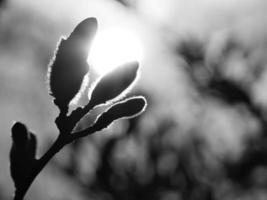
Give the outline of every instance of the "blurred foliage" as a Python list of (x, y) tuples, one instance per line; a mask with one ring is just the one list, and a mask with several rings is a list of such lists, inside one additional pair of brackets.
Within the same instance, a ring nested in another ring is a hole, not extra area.
[[(198, 42), (186, 43), (189, 41), (186, 41), (179, 46), (178, 51), (182, 56), (188, 65), (188, 71), (191, 78), (195, 85), (203, 95), (209, 98), (213, 98), (224, 103), (233, 108), (238, 105), (242, 106), (250, 112), (260, 124), (261, 129), (259, 133), (246, 140), (245, 149), (240, 158), (234, 161), (223, 159), (221, 162), (227, 178), (242, 187), (253, 187), (255, 186), (252, 180), (253, 173), (260, 167), (266, 167), (266, 158), (267, 154), (266, 147), (266, 127), (267, 123), (264, 108), (256, 103), (251, 95), (249, 88), (245, 84), (243, 79), (243, 82), (227, 76), (223, 70), (225, 66), (223, 66), (223, 61), (227, 60), (235, 51), (237, 51), (248, 57), (250, 52), (247, 52), (237, 40), (229, 39), (225, 45), (225, 47), (222, 53), (222, 59), (215, 63), (207, 63), (205, 56), (205, 51), (203, 51), (203, 44)], [(203, 70), (202, 73), (206, 73), (206, 80), (202, 82), (198, 80), (200, 74), (195, 72), (198, 70)], [(253, 70), (258, 70), (256, 66), (251, 66)], [(257, 78), (257, 73), (254, 73), (255, 78)]]
[[(207, 143), (201, 134), (196, 130), (187, 133), (187, 138), (180, 144), (172, 145), (172, 132), (181, 130), (172, 118), (163, 119), (157, 125), (156, 132), (150, 133), (144, 133), (141, 127), (143, 115), (137, 118), (126, 120), (122, 123), (127, 127), (117, 133), (101, 140), (91, 140), (73, 143), (70, 150), (72, 152), (66, 165), (54, 162), (54, 166), (59, 168), (82, 188), (85, 194), (94, 199), (161, 199), (165, 200), (180, 199), (204, 200), (235, 198), (234, 194), (240, 191), (260, 189), (267, 185), (267, 179), (257, 180), (261, 173), (266, 173), (267, 158), (266, 139), (266, 122), (264, 110), (261, 106), (255, 103), (248, 88), (244, 86), (244, 83), (228, 77), (221, 68), (224, 62), (208, 63), (205, 52), (205, 44), (193, 38), (180, 42), (176, 48), (177, 55), (183, 59), (188, 76), (203, 99), (213, 99), (234, 109), (238, 106), (244, 107), (260, 124), (260, 133), (246, 139), (245, 146), (241, 156), (234, 160), (224, 157), (219, 159), (220, 164), (219, 171), (212, 168), (207, 151)], [(90, 164), (90, 159), (86, 161), (81, 157), (76, 156), (89, 146), (96, 150), (96, 160), (91, 173), (84, 172), (84, 163)], [(232, 44), (233, 41), (228, 41), (229, 43), (223, 53), (224, 61), (234, 51), (243, 51), (242, 47)]]

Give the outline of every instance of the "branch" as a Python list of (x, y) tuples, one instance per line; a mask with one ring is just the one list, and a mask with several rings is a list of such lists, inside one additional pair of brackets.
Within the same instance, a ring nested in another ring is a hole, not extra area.
[(60, 151), (67, 143), (67, 137), (63, 137), (59, 136), (56, 140), (43, 156), (40, 159), (36, 160), (36, 162), (33, 168), (30, 173), (26, 178), (24, 183), (20, 188), (16, 188), (14, 199), (15, 200), (23, 200), (26, 193), (29, 188), (34, 180), (37, 176), (56, 153)]

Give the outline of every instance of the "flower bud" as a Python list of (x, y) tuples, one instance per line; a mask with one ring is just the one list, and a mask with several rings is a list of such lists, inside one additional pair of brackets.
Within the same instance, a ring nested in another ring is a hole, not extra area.
[(147, 104), (146, 99), (142, 96), (136, 96), (138, 97), (133, 97), (117, 103), (115, 104), (97, 118), (96, 123), (92, 126), (94, 126), (96, 130), (100, 130), (109, 126), (112, 122), (121, 118), (131, 118), (136, 116), (142, 113), (145, 109)]
[(77, 26), (68, 38), (66, 39), (61, 38), (61, 39), (55, 52), (54, 58), (52, 60), (48, 70), (48, 77), (50, 89), (50, 94), (55, 98), (54, 103), (58, 106), (61, 111), (67, 111), (69, 103), (75, 96), (79, 91), (81, 87), (84, 77), (88, 73), (89, 67), (87, 62), (87, 58), (90, 44), (96, 32), (97, 26), (97, 22), (95, 18), (88, 18), (83, 21), (79, 24)]
[(103, 104), (109, 101), (113, 102), (120, 99), (121, 98), (127, 93), (133, 84), (137, 77), (138, 69), (139, 66), (138, 62), (130, 62), (120, 66), (104, 76), (96, 83), (95, 87), (90, 90), (89, 95), (90, 103), (91, 107), (93, 107), (100, 104)]

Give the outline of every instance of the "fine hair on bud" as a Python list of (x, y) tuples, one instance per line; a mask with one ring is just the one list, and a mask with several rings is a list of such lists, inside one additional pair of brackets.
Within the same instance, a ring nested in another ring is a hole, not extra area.
[(115, 102), (124, 97), (134, 84), (138, 76), (138, 71), (139, 66), (138, 62), (130, 62), (122, 65), (100, 78), (89, 90), (89, 92), (88, 96), (90, 100), (89, 104), (93, 107), (102, 104)]
[(78, 45), (79, 45), (79, 48), (76, 49), (79, 50), (79, 51), (81, 58), (87, 60), (88, 54), (90, 49), (89, 48), (92, 42), (97, 30), (97, 22), (96, 18), (87, 18), (78, 24), (70, 35), (68, 39), (69, 40), (71, 40)]
[(123, 118), (130, 118), (135, 117), (140, 114), (145, 110), (147, 103), (146, 99), (142, 96), (138, 96), (134, 97), (128, 98), (113, 105), (107, 110), (98, 117), (95, 124), (94, 125), (98, 131), (99, 130), (100, 130), (107, 127), (114, 121)]
[(59, 42), (53, 58), (50, 63), (48, 70), (48, 78), (50, 93), (54, 98), (54, 103), (62, 110), (67, 111), (69, 103), (79, 91), (83, 81), (84, 77), (89, 71), (89, 67), (87, 62), (87, 58), (89, 50), (89, 45), (92, 41), (97, 29), (97, 22), (95, 18), (87, 18), (78, 25), (67, 39), (61, 38)]

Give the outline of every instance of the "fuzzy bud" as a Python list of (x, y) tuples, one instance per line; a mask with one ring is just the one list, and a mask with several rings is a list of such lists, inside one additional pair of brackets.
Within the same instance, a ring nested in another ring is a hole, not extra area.
[(88, 73), (89, 67), (87, 61), (88, 54), (90, 45), (96, 32), (97, 26), (97, 22), (95, 18), (87, 18), (79, 24), (76, 27), (69, 37), (66, 39), (61, 39), (55, 52), (54, 58), (53, 58), (48, 70), (48, 77), (50, 88), (50, 94), (55, 98), (54, 103), (62, 110), (66, 111), (70, 102), (80, 90), (84, 77)]
[(94, 126), (95, 130), (102, 130), (102, 129), (107, 127), (114, 121), (123, 118), (131, 118), (141, 114), (145, 109), (147, 104), (146, 99), (142, 96), (138, 96), (136, 97), (132, 97), (125, 100), (117, 103), (115, 104), (97, 118), (96, 123), (92, 126)]
[(110, 101), (110, 102), (114, 102), (122, 98), (130, 89), (136, 79), (137, 78), (139, 65), (138, 62), (130, 62), (125, 64), (118, 67), (112, 71), (101, 78), (96, 84), (89, 92), (90, 105), (93, 107), (97, 105), (106, 103)]

